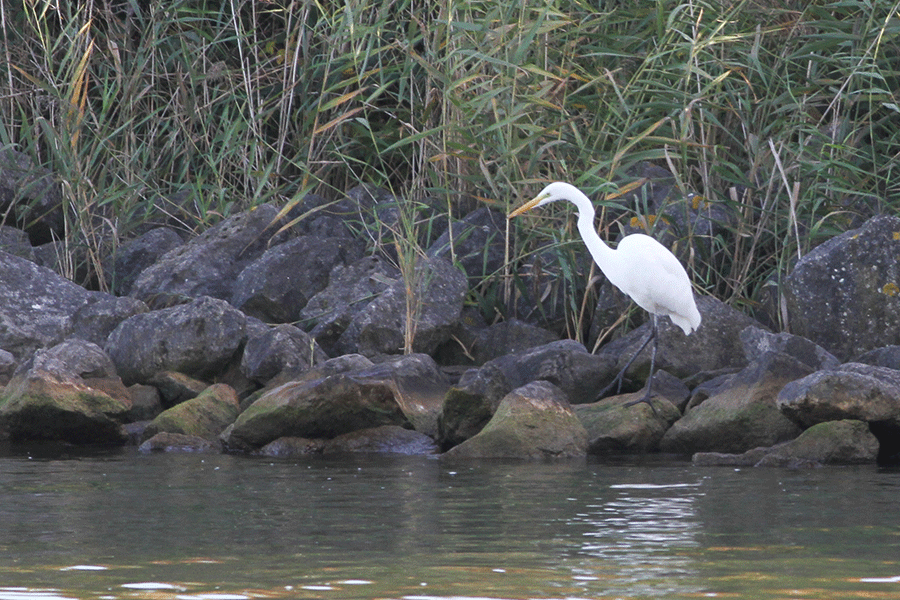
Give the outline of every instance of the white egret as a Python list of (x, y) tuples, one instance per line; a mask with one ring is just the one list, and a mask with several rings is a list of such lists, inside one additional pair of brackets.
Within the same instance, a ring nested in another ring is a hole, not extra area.
[(595, 261), (608, 280), (641, 307), (649, 312), (652, 318), (651, 332), (634, 355), (605, 391), (617, 382), (621, 391), (622, 377), (639, 353), (653, 340), (650, 371), (646, 392), (642, 398), (626, 405), (646, 403), (656, 412), (650, 400), (652, 392), (652, 379), (658, 346), (657, 317), (667, 316), (688, 335), (700, 326), (701, 316), (696, 305), (689, 278), (684, 268), (675, 256), (654, 238), (643, 234), (632, 234), (624, 237), (613, 250), (598, 235), (594, 226), (595, 210), (589, 198), (575, 186), (562, 182), (548, 184), (535, 198), (508, 214), (510, 218), (555, 201), (566, 200), (574, 204), (578, 210), (577, 226), (584, 243)]

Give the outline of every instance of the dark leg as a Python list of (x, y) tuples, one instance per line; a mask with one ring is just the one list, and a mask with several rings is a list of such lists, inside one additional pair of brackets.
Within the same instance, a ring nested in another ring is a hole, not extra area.
[(624, 404), (625, 408), (641, 403), (647, 403), (656, 415), (656, 410), (651, 401), (653, 380), (655, 368), (655, 360), (658, 347), (657, 322), (657, 317), (654, 313), (652, 316), (652, 331), (651, 336), (654, 342), (651, 353), (651, 362), (649, 374), (647, 382), (647, 388), (645, 394), (640, 399)]
[[(650, 334), (645, 338), (641, 345), (609, 385), (607, 386), (598, 394), (597, 399), (602, 399), (613, 387), (617, 385), (616, 392), (617, 394), (621, 393), (622, 384), (625, 374), (637, 357), (646, 347), (650, 341), (656, 337), (656, 316), (651, 314), (652, 321)], [(651, 360), (651, 373), (652, 371), (652, 364), (655, 360), (655, 352), (656, 344), (654, 344), (654, 348)]]

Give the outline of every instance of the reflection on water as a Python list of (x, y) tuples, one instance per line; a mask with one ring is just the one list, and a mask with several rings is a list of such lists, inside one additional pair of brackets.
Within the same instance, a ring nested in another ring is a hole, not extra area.
[(214, 455), (139, 455), (131, 450), (91, 455), (37, 454), (19, 450), (0, 459), (0, 600), (102, 599), (415, 598), (889, 598), (900, 597), (900, 473), (872, 467), (802, 471), (767, 469), (698, 469), (682, 462), (624, 462), (606, 464), (578, 461), (546, 463), (498, 462), (449, 463), (421, 457), (359, 457), (280, 460)]

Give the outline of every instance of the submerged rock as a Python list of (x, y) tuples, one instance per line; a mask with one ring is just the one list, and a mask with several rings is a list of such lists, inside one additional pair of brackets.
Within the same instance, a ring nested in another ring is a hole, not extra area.
[(802, 431), (776, 407), (776, 398), (781, 389), (789, 382), (809, 374), (813, 369), (788, 355), (773, 352), (765, 352), (747, 367), (731, 378), (712, 396), (696, 407), (691, 409), (667, 431), (660, 443), (662, 452), (685, 454), (708, 451), (739, 453), (760, 446), (768, 446), (797, 437)]
[(659, 371), (654, 377), (654, 392), (651, 398), (653, 409), (645, 404), (626, 405), (643, 397), (644, 390), (608, 398), (594, 403), (575, 405), (573, 409), (588, 433), (588, 453), (592, 455), (603, 455), (653, 452), (658, 451), (661, 439), (670, 426), (681, 417), (681, 413), (676, 406), (687, 393), (687, 388), (676, 379), (664, 371)]
[(879, 443), (865, 422), (851, 420), (824, 422), (809, 428), (795, 439), (769, 448), (756, 448), (742, 454), (698, 453), (693, 456), (693, 464), (701, 466), (760, 466), (802, 468), (827, 465), (852, 464), (873, 464), (878, 457)]
[(431, 437), (416, 431), (392, 425), (388, 425), (380, 427), (356, 431), (338, 436), (325, 442), (322, 451), (327, 454), (346, 453), (369, 453), (419, 455), (429, 455), (438, 453), (439, 449), (436, 443)]
[(588, 438), (586, 430), (573, 411), (564, 392), (547, 381), (535, 381), (515, 390), (503, 398), (492, 418), (478, 434), (442, 454), (443, 459), (496, 458), (514, 458), (529, 459), (583, 457), (586, 453)]
[(144, 431), (143, 438), (147, 440), (159, 433), (173, 433), (193, 436), (216, 441), (220, 433), (237, 418), (239, 411), (239, 403), (236, 393), (231, 387), (224, 384), (216, 384), (209, 387), (196, 397), (176, 405), (164, 411), (154, 418)]
[(216, 440), (210, 440), (203, 437), (178, 433), (162, 432), (155, 435), (142, 443), (139, 447), (139, 451), (147, 453), (152, 452), (196, 452), (207, 453), (211, 452), (216, 453), (221, 452), (221, 443)]
[(439, 421), (439, 439), (443, 447), (455, 445), (477, 434), (491, 418), (504, 397), (513, 390), (536, 380), (548, 381), (563, 391), (571, 404), (593, 402), (605, 383), (609, 382), (616, 373), (613, 359), (607, 356), (596, 356), (589, 353), (583, 345), (572, 340), (561, 340), (495, 359), (478, 368), (468, 370), (446, 396)]
[(382, 425), (412, 426), (395, 397), (394, 386), (381, 381), (374, 382), (358, 381), (351, 374), (342, 373), (315, 380), (287, 383), (264, 394), (241, 414), (225, 437), (228, 448), (251, 450), (265, 445), (272, 441), (285, 436), (309, 438), (332, 438), (345, 433)]

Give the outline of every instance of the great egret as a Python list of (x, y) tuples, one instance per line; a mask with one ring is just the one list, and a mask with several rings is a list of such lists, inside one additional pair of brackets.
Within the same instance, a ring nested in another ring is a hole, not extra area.
[(599, 237), (594, 227), (595, 209), (587, 196), (572, 184), (557, 182), (548, 185), (534, 198), (509, 214), (510, 218), (555, 201), (566, 200), (574, 204), (578, 210), (577, 227), (584, 242), (598, 266), (610, 282), (652, 315), (651, 332), (634, 355), (605, 391), (617, 382), (621, 391), (622, 378), (637, 356), (653, 340), (650, 371), (646, 392), (642, 398), (626, 405), (646, 403), (656, 412), (650, 400), (652, 392), (652, 380), (658, 344), (657, 317), (667, 316), (688, 335), (700, 326), (701, 316), (697, 308), (688, 276), (684, 268), (675, 256), (654, 238), (643, 234), (632, 234), (624, 237), (613, 250)]

